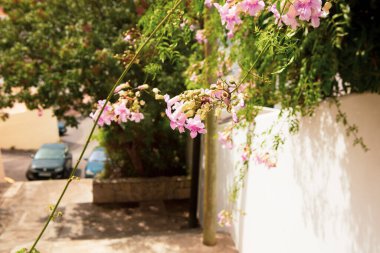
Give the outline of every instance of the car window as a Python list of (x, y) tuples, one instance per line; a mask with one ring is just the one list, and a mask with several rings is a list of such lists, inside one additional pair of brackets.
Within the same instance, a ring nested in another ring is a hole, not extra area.
[(60, 159), (65, 157), (64, 152), (64, 150), (60, 149), (52, 149), (45, 148), (38, 150), (38, 151), (35, 156), (35, 159)]
[(107, 157), (105, 153), (106, 152), (100, 151), (94, 151), (93, 153), (92, 151), (91, 157), (90, 155), (89, 161), (104, 161), (108, 158)]

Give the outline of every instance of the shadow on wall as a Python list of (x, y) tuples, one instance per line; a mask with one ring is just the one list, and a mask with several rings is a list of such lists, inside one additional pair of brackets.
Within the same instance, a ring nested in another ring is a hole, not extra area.
[[(246, 210), (247, 194), (247, 187), (243, 187), (237, 197), (236, 202), (230, 201), (231, 191), (235, 180), (239, 177), (241, 168), (243, 169), (241, 162), (241, 152), (242, 148), (241, 143), (245, 143), (247, 131), (243, 129), (234, 134), (234, 149), (230, 150), (219, 145), (217, 149), (218, 154), (217, 165), (217, 200), (217, 213), (224, 209), (233, 211), (233, 226), (229, 227), (222, 227), (218, 226), (217, 230), (230, 233), (234, 241), (237, 248), (242, 248), (243, 241), (241, 236), (244, 232), (244, 216), (240, 214)], [(222, 131), (226, 126), (226, 124), (219, 124), (218, 130)], [(203, 198), (202, 194), (200, 198)], [(245, 185), (246, 180), (244, 180)], [(248, 178), (247, 174), (246, 178)]]
[(321, 106), (314, 117), (303, 119), (300, 126), (300, 133), (292, 137), (291, 150), (294, 163), (294, 177), (302, 192), (302, 213), (305, 226), (312, 229), (314, 236), (330, 249), (338, 245), (339, 249), (345, 249), (345, 253), (364, 252), (362, 253), (380, 252), (380, 160), (380, 111), (374, 108), (380, 108), (380, 100), (378, 95), (366, 94), (364, 95), (353, 95), (342, 98), (342, 110), (346, 112), (350, 123), (356, 123), (359, 128), (359, 135), (363, 137), (365, 143), (371, 151), (365, 153), (360, 146), (353, 146), (353, 137), (346, 137), (344, 127), (335, 121), (336, 111), (334, 104), (330, 109), (327, 103)]

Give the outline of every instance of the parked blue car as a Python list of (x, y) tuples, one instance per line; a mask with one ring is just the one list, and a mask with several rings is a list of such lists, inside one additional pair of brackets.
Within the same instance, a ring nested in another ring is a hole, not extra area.
[(84, 160), (88, 160), (85, 168), (85, 177), (88, 178), (92, 178), (104, 170), (108, 157), (103, 147), (96, 147), (91, 153), (89, 158)]
[(58, 128), (59, 136), (61, 136), (66, 135), (64, 134), (68, 131), (67, 130), (65, 122), (61, 121), (58, 121)]

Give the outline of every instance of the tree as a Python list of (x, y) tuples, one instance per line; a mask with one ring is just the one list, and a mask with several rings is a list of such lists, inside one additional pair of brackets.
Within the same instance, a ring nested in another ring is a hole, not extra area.
[(0, 71), (4, 81), (1, 91), (0, 107), (10, 106), (16, 101), (25, 103), (29, 109), (44, 108), (53, 108), (55, 115), (59, 118), (64, 118), (67, 123), (75, 126), (77, 123), (74, 117), (67, 114), (71, 109), (86, 115), (90, 112), (94, 100), (104, 96), (123, 69), (114, 55), (118, 53), (122, 53), (126, 45), (123, 41), (123, 32), (132, 27), (138, 18), (134, 10), (133, 1), (121, 1), (116, 3), (108, 1), (57, 1), (1, 1), (0, 3), (8, 17), (0, 21), (0, 29), (2, 36), (0, 43), (0, 52), (1, 60)]
[[(0, 21), (0, 31), (2, 35), (0, 42), (0, 72), (4, 82), (0, 89), (0, 108), (11, 106), (15, 101), (25, 103), (29, 109), (44, 108), (53, 108), (54, 114), (60, 119), (64, 119), (68, 124), (76, 126), (78, 122), (71, 112), (75, 111), (87, 117), (92, 110), (95, 102), (102, 99), (115, 82), (143, 37), (142, 33), (151, 28), (138, 21), (149, 5), (147, 1), (38, 1), (20, 1), (2, 0), (0, 3), (8, 17)], [(145, 102), (145, 120), (138, 126), (128, 123), (123, 126), (110, 126), (102, 130), (101, 141), (114, 161), (108, 173), (117, 172), (114, 176), (149, 175), (163, 175), (184, 174), (184, 137), (170, 133), (167, 121), (161, 114), (162, 109), (154, 103), (154, 98), (145, 93), (141, 95)], [(167, 39), (162, 32), (160, 36), (160, 54), (156, 56), (157, 49), (153, 44), (146, 48), (138, 64), (133, 65), (125, 79), (134, 87), (147, 82), (165, 92), (175, 94), (184, 90), (182, 73), (187, 65), (186, 56), (189, 52), (190, 34), (188, 30), (182, 37), (176, 48), (181, 51), (181, 55), (167, 47)], [(173, 149), (165, 149), (169, 144)]]

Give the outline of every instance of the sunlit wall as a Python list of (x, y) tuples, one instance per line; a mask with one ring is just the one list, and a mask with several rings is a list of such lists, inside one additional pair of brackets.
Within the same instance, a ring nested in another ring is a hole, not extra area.
[[(223, 230), (230, 232), (238, 249), (242, 253), (348, 253), (380, 253), (380, 96), (372, 94), (363, 95), (351, 95), (341, 98), (342, 110), (347, 113), (349, 121), (358, 125), (360, 134), (370, 150), (366, 153), (358, 146), (352, 146), (353, 138), (346, 136), (344, 127), (336, 121), (336, 108), (325, 102), (320, 106), (314, 117), (301, 119), (299, 134), (288, 137), (278, 154), (277, 168), (268, 169), (265, 165), (252, 161), (249, 170), (245, 185), (234, 208), (234, 225)], [(246, 134), (242, 129), (234, 137), (236, 149), (232, 151), (218, 148), (218, 176), (217, 180), (218, 210), (229, 207), (228, 200), (228, 190), (239, 168), (240, 155), (239, 144), (244, 141)], [(267, 110), (258, 119), (256, 128), (258, 133), (270, 125), (278, 117), (276, 110)], [(277, 130), (286, 129), (286, 123), (278, 125)]]
[(37, 111), (32, 111), (26, 110), (25, 106), (17, 105), (17, 106), (8, 111), (10, 117), (5, 121), (0, 121), (0, 148), (8, 149), (13, 148), (25, 150), (38, 149), (42, 144), (58, 142), (59, 138), (57, 120), (53, 115), (52, 109), (44, 110), (39, 116)]

